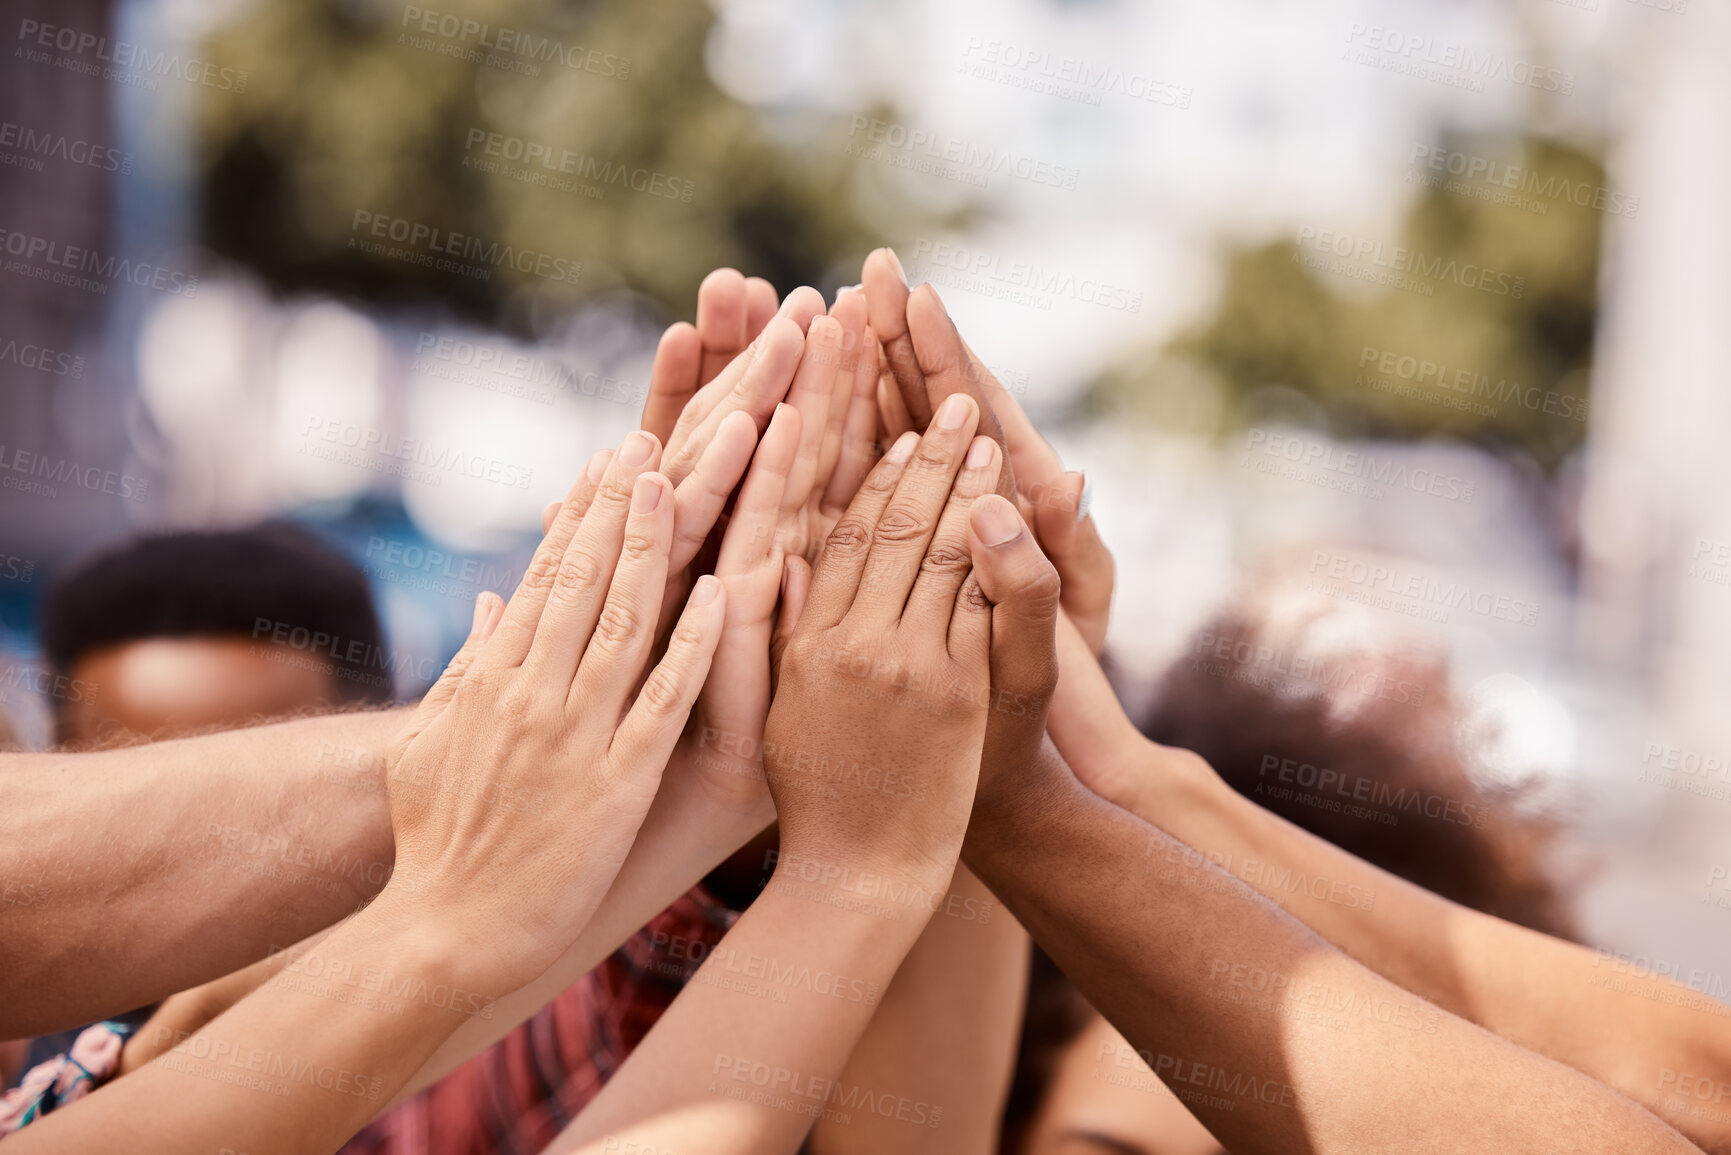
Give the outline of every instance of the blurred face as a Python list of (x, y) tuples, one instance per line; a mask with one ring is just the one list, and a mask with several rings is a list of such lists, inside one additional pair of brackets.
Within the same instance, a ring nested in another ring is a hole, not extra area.
[(334, 680), (324, 667), (304, 663), (304, 655), (286, 647), (264, 646), (245, 638), (157, 638), (128, 643), (91, 653), (67, 671), (74, 682), (95, 688), (66, 705), (61, 743), (74, 747), (115, 740), (171, 738), (215, 728), (234, 727), (266, 718), (333, 705), (339, 700)]
[(1062, 1054), (1020, 1155), (1227, 1155), (1223, 1149), (1103, 1017), (1095, 1016), (1090, 1024)]

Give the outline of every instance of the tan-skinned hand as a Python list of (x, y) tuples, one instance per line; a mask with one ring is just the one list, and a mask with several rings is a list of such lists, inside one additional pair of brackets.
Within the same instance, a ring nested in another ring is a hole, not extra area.
[(471, 636), (421, 704), (391, 760), (386, 776), (397, 855), (393, 875), (377, 901), (461, 941), (463, 973), (479, 989), (503, 993), (534, 979), (568, 948), (612, 882), (655, 793), (665, 765), (707, 674), (725, 614), (725, 592), (713, 577), (699, 583), (662, 659), (644, 680), (674, 539), (675, 504), (673, 484), (656, 471), (661, 446), (648, 434), (634, 433), (610, 456), (599, 482), (578, 481), (507, 606), (492, 594), (478, 600)]
[(1012, 489), (1000, 485), (999, 493), (1016, 498), (1024, 519), (1033, 527), (1040, 546), (1056, 567), (1062, 581), (1062, 607), (1096, 656), (1103, 650), (1115, 580), (1115, 566), (1083, 501), (1085, 478), (1080, 472), (1064, 472), (1060, 458), (1032, 425), (1021, 405), (962, 339), (935, 289), (927, 284), (909, 290), (901, 264), (890, 249), (878, 249), (868, 256), (862, 273), (873, 329), (883, 338), (885, 366), (877, 393), (882, 422), (890, 437), (906, 428), (921, 429), (935, 405), (952, 392), (967, 392), (982, 408), (982, 432), (997, 438), (1007, 453)]
[(784, 652), (766, 733), (768, 775), (781, 824), (782, 859), (862, 866), (929, 885), (946, 885), (966, 826), (986, 723), (991, 608), (970, 579), (968, 511), (975, 497), (992, 492), (1003, 459), (993, 440), (974, 437), (979, 409), (965, 396), (941, 412), (921, 438), (907, 433), (878, 464), (828, 538)]

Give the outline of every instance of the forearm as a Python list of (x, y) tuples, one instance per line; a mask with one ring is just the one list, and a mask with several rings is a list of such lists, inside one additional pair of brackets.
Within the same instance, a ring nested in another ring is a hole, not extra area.
[[(1049, 747), (1024, 786), (1001, 786), (981, 801), (965, 852), (969, 863), (1153, 1069), (1233, 1152), (1433, 1150), (1689, 1152), (1695, 1150), (1674, 1131), (1606, 1086), (1465, 1023), (1367, 971), (1298, 922), (1210, 864), (1185, 855), (1172, 837), (1083, 789)], [(1122, 1066), (1127, 1056), (1100, 1056)]]
[(204, 1027), (171, 1040), (171, 1049), (131, 1074), (21, 1130), (11, 1141), (19, 1152), (80, 1152), (111, 1148), (121, 1134), (136, 1155), (174, 1155), (193, 1150), (237, 1150), (256, 1154), (333, 1152), (359, 1128), (468, 1013), (485, 1004), (484, 977), (465, 972), (461, 936), (407, 913), (384, 909), (383, 900), (287, 964), (272, 980)]
[(0, 809), (0, 881), (10, 894), (0, 916), (0, 1037), (36, 1035), (138, 1007), (236, 970), (335, 922), (377, 892), (390, 875), (394, 849), (383, 785), (383, 757), (402, 720), (399, 712), (328, 716), (98, 753), (7, 755), (0, 762), (7, 784), (7, 805)]
[(929, 896), (944, 894), (942, 881), (909, 887), (849, 867), (838, 883), (825, 885), (820, 874), (795, 864), (812, 861), (784, 856), (764, 894), (746, 911), (607, 1088), (548, 1150), (559, 1153), (645, 1150), (680, 1155), (768, 1155), (794, 1152), (815, 1119), (827, 1116), (843, 1123), (870, 1113), (894, 1116), (903, 1135), (941, 1122), (945, 1105), (896, 1095), (889, 1087), (850, 1084), (837, 1079), (875, 1007), (869, 992), (883, 990), (931, 916)]
[[(1123, 799), (1129, 808), (1284, 908), (1375, 973), (1515, 1043), (1581, 1070), (1652, 1109), (1710, 1151), (1731, 1151), (1731, 1011), (1716, 1000), (1648, 972), (1644, 977), (1625, 961), (1471, 910), (1388, 873), (1299, 828), (1235, 792), (1195, 756), (1142, 742), (1137, 788)], [(1682, 1092), (1711, 1086), (1718, 1108), (1703, 1111), (1699, 1100)]]
[(565, 955), (536, 981), (498, 1000), (486, 1016), (467, 1019), (403, 1088), (398, 1098), (413, 1095), (500, 1039), (599, 964), (631, 936), (774, 820), (774, 810), (767, 796), (751, 806), (731, 805), (718, 810), (705, 796), (681, 783), (670, 783), (659, 793), (618, 875), (601, 904)]
[(998, 1130), (1015, 1058), (1027, 981), (1028, 943), (1026, 934), (971, 871), (958, 866), (949, 899), (927, 927), (897, 971), (840, 1077), (843, 1085), (883, 1088), (897, 1096), (944, 1105), (942, 1128), (917, 1130), (877, 1114), (861, 1114), (845, 1125), (826, 1117), (817, 1122), (807, 1147), (812, 1155), (870, 1155), (891, 1150), (907, 1155), (929, 1152), (951, 1155), (988, 1155), (998, 1150)]

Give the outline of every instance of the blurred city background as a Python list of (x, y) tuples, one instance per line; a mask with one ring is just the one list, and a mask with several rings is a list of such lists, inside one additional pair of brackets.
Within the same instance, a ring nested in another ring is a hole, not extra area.
[[(46, 740), (35, 621), (44, 584), (90, 550), (143, 531), (289, 518), (315, 528), (367, 569), (385, 620), (399, 697), (413, 698), (456, 646), (480, 589), (511, 590), (534, 544), (540, 516), (591, 452), (635, 427), (659, 331), (692, 313), (698, 281), (717, 265), (834, 294), (876, 244), (894, 244), (913, 280), (933, 282), (975, 348), (1095, 488), (1094, 509), (1121, 569), (1110, 649), (1128, 702), (1144, 701), (1174, 661), (1306, 691), (1312, 659), (1423, 650), (1446, 657), (1475, 771), (1566, 823), (1556, 868), (1575, 881), (1590, 942), (1654, 960), (1708, 994), (1730, 994), (1731, 893), (1719, 882), (1731, 852), (1731, 349), (1731, 9), (1710, 0), (1215, 0), (1005, 0), (937, 5), (896, 0), (59, 0), (9, 4), (0, 144), (0, 707), (30, 743)], [(1258, 604), (1291, 644), (1236, 655), (1205, 627), (1229, 604)]]

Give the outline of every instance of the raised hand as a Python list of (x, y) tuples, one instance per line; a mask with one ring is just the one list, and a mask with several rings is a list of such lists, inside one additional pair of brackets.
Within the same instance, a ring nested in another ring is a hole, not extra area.
[(715, 376), (691, 392), (684, 387), (689, 380), (680, 366), (679, 339), (675, 339), (675, 353), (670, 364), (664, 360), (660, 349), (651, 376), (650, 396), (646, 404), (645, 421), (662, 421), (675, 398), (683, 398), (671, 432), (667, 436), (663, 470), (677, 485), (703, 454), (722, 421), (735, 411), (747, 412), (759, 433), (765, 428), (776, 404), (783, 400), (803, 354), (803, 340), (812, 320), (825, 312), (821, 295), (807, 286), (794, 290), (757, 336), (722, 367)]
[[(675, 501), (672, 483), (653, 470), (660, 452), (654, 437), (634, 432), (606, 462), (597, 479), (577, 482), (510, 601), (480, 597), (468, 641), (416, 713), (384, 776), (396, 853), (392, 876), (374, 902), (314, 945), (271, 957), (274, 976), (159, 1056), (71, 1109), (55, 1112), (14, 1138), (19, 1151), (99, 1150), (129, 1120), (148, 1113), (152, 1124), (132, 1142), (140, 1153), (212, 1150), (225, 1144), (258, 1152), (334, 1150), (392, 1096), (458, 1027), (541, 974), (571, 946), (612, 884), (657, 791), (661, 773), (708, 671), (726, 610), (726, 592), (713, 576), (700, 581), (661, 661), (644, 678), (674, 537)], [(266, 1075), (236, 1079), (237, 1067)]]
[(666, 442), (687, 402), (757, 337), (779, 308), (774, 286), (761, 278), (747, 278), (731, 268), (721, 268), (705, 277), (698, 290), (696, 325), (681, 321), (667, 328), (657, 349), (643, 419), (643, 428)]
[[(611, 882), (654, 795), (663, 768), (703, 682), (721, 627), (726, 597), (715, 579), (699, 583), (662, 662), (642, 681), (669, 566), (675, 516), (673, 486), (653, 469), (660, 452), (652, 437), (631, 434), (607, 463), (598, 486), (580, 481), (507, 607), (492, 599), (478, 603), (475, 630), (436, 691), (429, 694), (387, 777), (398, 859), (383, 901), (404, 890), (415, 910), (434, 913), (438, 924), (472, 932), (479, 977), (501, 994), (535, 977), (567, 948)], [(577, 505), (589, 497), (578, 525)]]
[[(741, 807), (765, 798), (761, 743), (771, 690), (770, 644), (779, 593), (784, 589), (782, 623), (790, 628), (809, 573), (807, 567), (876, 458), (872, 432), (875, 422), (876, 351), (865, 328), (865, 301), (858, 291), (842, 290), (830, 315), (811, 318), (797, 370), (763, 437), (719, 543), (714, 572), (729, 591), (729, 611), (713, 672), (669, 770), (672, 775), (691, 775), (710, 796)], [(724, 426), (749, 427), (746, 413), (736, 410), (724, 418)], [(805, 298), (808, 289), (789, 298)]]
[(766, 764), (781, 823), (782, 858), (863, 864), (929, 885), (947, 885), (972, 799), (989, 697), (986, 660), (990, 607), (969, 578), (968, 509), (996, 484), (1002, 458), (994, 441), (974, 437), (979, 411), (969, 398), (957, 396), (941, 407), (923, 437), (905, 434), (871, 473), (846, 514), (831, 532), (783, 659), (766, 734)]
[(1013, 395), (1007, 391), (961, 337), (935, 289), (928, 285), (910, 291), (893, 251), (880, 248), (867, 257), (863, 276), (874, 328), (884, 339), (886, 370), (878, 391), (879, 406), (892, 433), (902, 427), (923, 428), (926, 413), (951, 392), (967, 392), (983, 410), (982, 431), (999, 439), (1007, 454), (1019, 507), (1062, 579), (1062, 607), (1097, 656), (1104, 646), (1116, 569), (1086, 506), (1084, 475), (1063, 470), (1060, 458), (1036, 430)]
[[(548, 1150), (570, 1152), (703, 1150), (718, 1155), (773, 1155), (795, 1151), (873, 1012), (875, 997), (845, 998), (798, 983), (770, 1001), (744, 992), (724, 968), (727, 959), (766, 959), (791, 974), (847, 974), (861, 991), (884, 988), (947, 894), (972, 799), (986, 725), (988, 661), (994, 610), (968, 575), (968, 507), (996, 481), (1002, 453), (989, 438), (973, 438), (976, 409), (960, 396), (941, 409), (922, 440), (909, 433), (874, 469), (829, 538), (786, 646), (767, 742), (770, 784), (782, 822), (780, 857), (768, 889), (742, 916), (621, 1071)], [(787, 1096), (739, 1094), (759, 1070), (794, 1077), (813, 1110), (789, 1110)], [(791, 418), (778, 414), (766, 439), (798, 440)]]
[(794, 290), (771, 317), (765, 307), (773, 305), (774, 291), (760, 279), (746, 280), (732, 269), (711, 272), (700, 289), (697, 328), (679, 322), (667, 331), (657, 352), (643, 418), (645, 430), (666, 438), (662, 470), (676, 484), (679, 509), (671, 558), (671, 574), (656, 632), (660, 638), (698, 571), (692, 568), (751, 457), (755, 441), (807, 362), (807, 331), (824, 310), (821, 295), (807, 287)]

